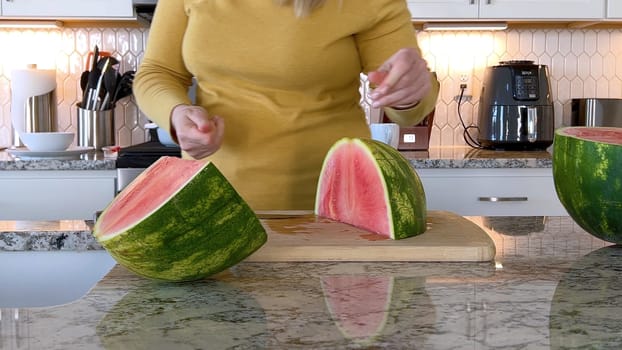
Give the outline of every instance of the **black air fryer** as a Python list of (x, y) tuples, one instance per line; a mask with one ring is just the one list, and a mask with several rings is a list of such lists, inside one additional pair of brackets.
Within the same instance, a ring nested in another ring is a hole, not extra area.
[(478, 141), (484, 148), (519, 150), (544, 149), (552, 144), (554, 135), (554, 116), (548, 77), (548, 68), (544, 65), (537, 65), (530, 61), (503, 61), (497, 65), (486, 68), (479, 104), (479, 115), (478, 122), (479, 132)]

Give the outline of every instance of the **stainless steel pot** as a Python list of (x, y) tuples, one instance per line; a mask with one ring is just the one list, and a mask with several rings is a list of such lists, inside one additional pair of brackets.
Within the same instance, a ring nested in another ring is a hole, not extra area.
[(570, 126), (591, 126), (622, 127), (622, 99), (610, 98), (580, 98), (576, 99), (572, 99), (571, 106), (571, 115)]

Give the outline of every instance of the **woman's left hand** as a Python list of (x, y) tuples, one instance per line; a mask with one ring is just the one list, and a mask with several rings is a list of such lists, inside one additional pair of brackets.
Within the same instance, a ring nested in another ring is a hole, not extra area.
[(368, 73), (369, 82), (377, 86), (370, 95), (373, 108), (388, 107), (392, 107), (402, 109), (413, 107), (428, 94), (432, 86), (431, 82), (430, 73), (426, 62), (421, 56), (417, 50), (413, 48), (405, 48), (400, 50), (383, 63), (377, 70)]

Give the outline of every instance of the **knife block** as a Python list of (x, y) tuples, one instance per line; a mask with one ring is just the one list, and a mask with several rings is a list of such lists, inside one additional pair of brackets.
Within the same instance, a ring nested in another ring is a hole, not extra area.
[[(398, 150), (403, 151), (428, 150), (431, 133), (434, 117), (434, 110), (426, 116), (421, 122), (415, 125), (406, 127), (400, 127), (400, 133), (398, 146)], [(383, 123), (393, 123), (384, 113), (381, 119)]]

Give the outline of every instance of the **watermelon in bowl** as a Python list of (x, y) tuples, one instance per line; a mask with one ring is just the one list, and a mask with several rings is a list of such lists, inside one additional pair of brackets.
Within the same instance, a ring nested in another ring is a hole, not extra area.
[(566, 127), (556, 130), (554, 139), (553, 152), (553, 176), (556, 192), (560, 201), (569, 214), (578, 225), (586, 231), (596, 237), (606, 241), (618, 244), (622, 243), (622, 128), (608, 127)]

